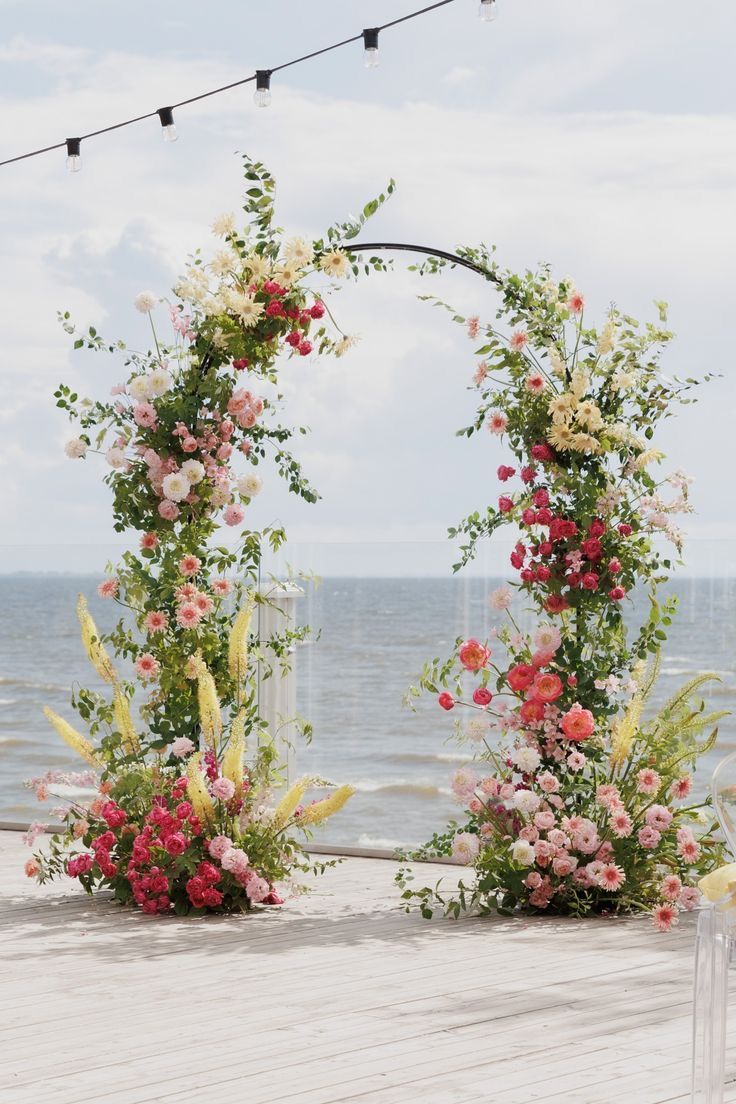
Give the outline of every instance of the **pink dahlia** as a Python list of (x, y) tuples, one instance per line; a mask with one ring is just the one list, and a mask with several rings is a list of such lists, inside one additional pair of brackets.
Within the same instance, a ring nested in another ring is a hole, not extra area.
[(682, 881), (677, 875), (671, 874), (664, 878), (660, 886), (661, 895), (668, 901), (675, 902), (679, 899), (682, 888)]
[(613, 863), (608, 863), (601, 868), (597, 875), (597, 881), (601, 888), (614, 892), (621, 888), (626, 879), (624, 872), (621, 867)]
[(184, 602), (177, 611), (176, 618), (177, 622), (184, 628), (194, 628), (200, 623), (202, 615), (197, 607), (191, 602)]
[(218, 596), (224, 596), (230, 593), (231, 587), (231, 583), (226, 578), (219, 578), (212, 581), (212, 591)]
[(688, 774), (674, 781), (671, 788), (671, 794), (675, 799), (682, 800), (688, 797), (692, 787), (692, 778)]
[(652, 915), (652, 922), (656, 929), (662, 932), (667, 932), (679, 922), (678, 912), (677, 908), (670, 904), (661, 904), (654, 909)]
[(179, 569), (182, 574), (188, 577), (195, 575), (200, 570), (201, 562), (197, 556), (188, 553), (187, 555), (183, 556), (179, 563)]
[(487, 422), (487, 427), (490, 432), (496, 435), (502, 435), (506, 430), (508, 422), (507, 416), (500, 410), (495, 410), (490, 412)]
[(112, 576), (106, 578), (98, 584), (97, 590), (98, 596), (104, 599), (109, 599), (113, 598), (118, 594), (119, 582), (116, 577)]
[(162, 611), (158, 611), (154, 610), (147, 613), (143, 623), (149, 633), (155, 633), (165, 631), (168, 625), (168, 616)]
[(519, 351), (527, 345), (529, 340), (527, 332), (523, 330), (518, 330), (513, 332), (509, 341), (510, 348), (515, 351)]
[(144, 653), (135, 661), (135, 668), (139, 676), (144, 680), (151, 680), (156, 678), (160, 671), (160, 664), (151, 653)]

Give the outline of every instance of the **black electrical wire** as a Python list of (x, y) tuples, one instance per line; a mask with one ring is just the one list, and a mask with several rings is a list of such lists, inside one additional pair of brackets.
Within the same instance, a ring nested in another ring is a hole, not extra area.
[[(315, 58), (363, 39), (363, 32), (271, 68), (268, 72), (274, 73)], [(256, 73), (245, 78), (169, 105), (171, 110), (177, 109), (250, 83), (256, 80)], [(81, 142), (137, 123), (157, 116), (160, 108), (146, 113), (79, 136)], [(437, 0), (439, 1), (379, 26), (376, 30), (381, 31), (398, 25), (455, 2), (455, 0)], [(68, 143), (66, 139), (57, 143), (0, 161), (0, 167), (41, 155), (55, 150), (65, 148)]]

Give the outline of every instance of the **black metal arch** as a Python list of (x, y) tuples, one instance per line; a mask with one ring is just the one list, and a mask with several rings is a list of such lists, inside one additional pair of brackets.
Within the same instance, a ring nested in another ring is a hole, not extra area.
[(387, 250), (408, 251), (438, 257), (454, 264), (459, 265), (484, 276), (488, 280), (501, 286), (501, 280), (486, 269), (465, 258), (441, 249), (420, 245), (405, 243), (350, 243), (347, 247), (351, 253), (372, 250)]

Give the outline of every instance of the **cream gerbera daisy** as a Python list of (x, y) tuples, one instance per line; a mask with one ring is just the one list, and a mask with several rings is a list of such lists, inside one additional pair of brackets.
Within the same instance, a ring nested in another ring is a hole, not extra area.
[(554, 396), (548, 405), (548, 412), (555, 423), (566, 422), (575, 408), (576, 402), (574, 396), (567, 392)]
[(319, 262), (319, 266), (326, 274), (337, 277), (342, 277), (346, 276), (349, 268), (349, 263), (347, 255), (342, 250), (336, 249), (323, 254)]
[(247, 328), (253, 326), (264, 312), (264, 308), (263, 304), (257, 303), (253, 297), (248, 295), (242, 295), (238, 304), (235, 310), (243, 325)]
[(269, 274), (271, 270), (271, 266), (268, 261), (260, 254), (253, 252), (246, 256), (244, 262), (251, 275), (254, 279), (259, 280), (266, 278)]
[(554, 374), (560, 378), (564, 379), (566, 375), (566, 362), (555, 346), (550, 345), (548, 349), (548, 354), (552, 369)]
[(578, 404), (575, 414), (576, 419), (579, 424), (590, 431), (594, 431), (603, 428), (604, 421), (599, 407), (591, 400), (585, 400)]
[(225, 237), (234, 232), (236, 226), (234, 213), (226, 213), (218, 216), (214, 221), (211, 228), (214, 235), (220, 237)]
[(299, 269), (293, 264), (286, 262), (274, 272), (274, 279), (282, 286), (288, 288), (292, 287), (298, 280), (300, 275)]
[(226, 249), (218, 252), (213, 258), (210, 265), (213, 272), (217, 275), (222, 276), (235, 271), (239, 263), (239, 258), (236, 252), (231, 249)]
[(300, 237), (296, 237), (287, 242), (284, 250), (284, 254), (287, 264), (300, 267), (305, 267), (313, 262), (314, 254), (314, 250), (311, 243)]
[(601, 446), (597, 439), (590, 434), (577, 432), (573, 434), (569, 448), (573, 451), (595, 454), (601, 452)]
[(548, 442), (556, 449), (563, 451), (571, 450), (572, 442), (575, 435), (571, 428), (564, 424), (553, 424), (547, 436)]

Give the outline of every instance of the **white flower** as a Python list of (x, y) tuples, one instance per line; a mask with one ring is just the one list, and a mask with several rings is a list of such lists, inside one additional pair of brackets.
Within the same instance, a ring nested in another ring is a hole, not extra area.
[(347, 256), (342, 250), (336, 249), (323, 254), (319, 262), (319, 267), (328, 275), (338, 277), (346, 276), (349, 269), (349, 264)]
[(174, 502), (178, 502), (186, 498), (190, 491), (191, 485), (187, 477), (181, 472), (176, 472), (168, 475), (164, 478), (162, 484), (164, 493), (166, 498)]
[(492, 591), (489, 596), (488, 601), (491, 608), (497, 611), (508, 609), (512, 602), (513, 597), (511, 589), (507, 586), (502, 586)]
[(64, 449), (66, 456), (70, 458), (81, 458), (85, 457), (88, 447), (87, 443), (80, 438), (74, 438), (66, 442)]
[(274, 273), (274, 279), (285, 288), (289, 288), (299, 281), (300, 271), (293, 265), (284, 262)]
[(263, 279), (268, 276), (270, 269), (269, 262), (260, 254), (254, 252), (246, 256), (244, 263), (249, 270), (253, 278), (257, 280)]
[[(222, 329), (221, 327), (217, 327), (213, 332), (211, 336), (212, 343), (214, 347), (221, 350), (226, 349), (229, 341), (228, 337)], [(217, 312), (221, 314), (221, 310)]]
[(616, 331), (615, 324), (611, 318), (605, 324), (599, 336), (596, 347), (596, 352), (600, 355), (604, 355), (609, 352), (614, 348), (616, 337)]
[(246, 328), (253, 326), (264, 311), (264, 305), (256, 302), (252, 296), (244, 295), (240, 295), (234, 308), (239, 317)]
[(581, 399), (588, 389), (590, 385), (590, 378), (587, 372), (581, 368), (577, 368), (573, 371), (570, 386), (570, 390), (576, 399)]
[(226, 213), (218, 216), (214, 221), (211, 228), (214, 235), (220, 237), (225, 237), (234, 232), (236, 225), (234, 213)]
[[(539, 753), (530, 746), (525, 745), (514, 748), (511, 753), (511, 758), (519, 770), (524, 774), (528, 774), (534, 771), (539, 767), (541, 760)], [(526, 791), (519, 791), (520, 794)]]
[(146, 375), (139, 375), (132, 378), (127, 387), (127, 391), (130, 396), (137, 401), (141, 401), (150, 398), (150, 388), (149, 377)]
[(455, 861), (466, 865), (472, 863), (478, 855), (480, 848), (478, 836), (473, 833), (462, 832), (455, 835), (452, 844), (452, 856)]
[(259, 494), (263, 485), (262, 479), (253, 473), (248, 473), (238, 478), (236, 483), (239, 494), (248, 498), (252, 498)]
[(177, 737), (172, 743), (169, 748), (171, 754), (178, 758), (182, 758), (188, 755), (195, 750), (195, 744), (187, 737)]
[(201, 482), (205, 474), (205, 469), (202, 463), (194, 459), (190, 459), (181, 464), (181, 474), (184, 475), (191, 485), (196, 485)]
[(239, 262), (239, 258), (237, 253), (232, 249), (228, 248), (218, 252), (214, 257), (210, 266), (213, 272), (217, 275), (222, 276), (235, 271)]
[(314, 257), (314, 251), (311, 243), (302, 238), (296, 237), (287, 242), (284, 251), (284, 255), (288, 263), (300, 267), (304, 267), (310, 264)]
[(513, 844), (511, 848), (511, 853), (513, 861), (524, 866), (530, 866), (534, 864), (535, 860), (535, 854), (534, 849), (529, 841), (522, 839), (517, 839)]
[(134, 300), (134, 305), (137, 310), (142, 313), (150, 313), (156, 305), (158, 300), (154, 293), (149, 291), (143, 291), (136, 296)]
[(171, 389), (173, 381), (170, 373), (163, 367), (159, 367), (150, 372), (147, 377), (148, 385), (148, 391), (151, 396), (159, 397)]
[(535, 813), (541, 802), (540, 797), (529, 789), (522, 789), (516, 791), (512, 800), (513, 807), (523, 814)]
[(538, 627), (534, 634), (534, 642), (537, 648), (543, 651), (555, 651), (560, 647), (561, 639), (561, 634), (559, 629), (555, 626), (544, 624)]
[(115, 447), (110, 447), (106, 453), (106, 459), (108, 464), (114, 469), (119, 469), (125, 466), (126, 460), (124, 452), (121, 448)]
[(619, 368), (613, 374), (611, 378), (611, 385), (613, 389), (619, 392), (629, 390), (637, 383), (637, 373)]
[(489, 722), (485, 719), (481, 717), (475, 717), (468, 721), (466, 729), (466, 736), (475, 742), (480, 742), (487, 736), (490, 728)]

